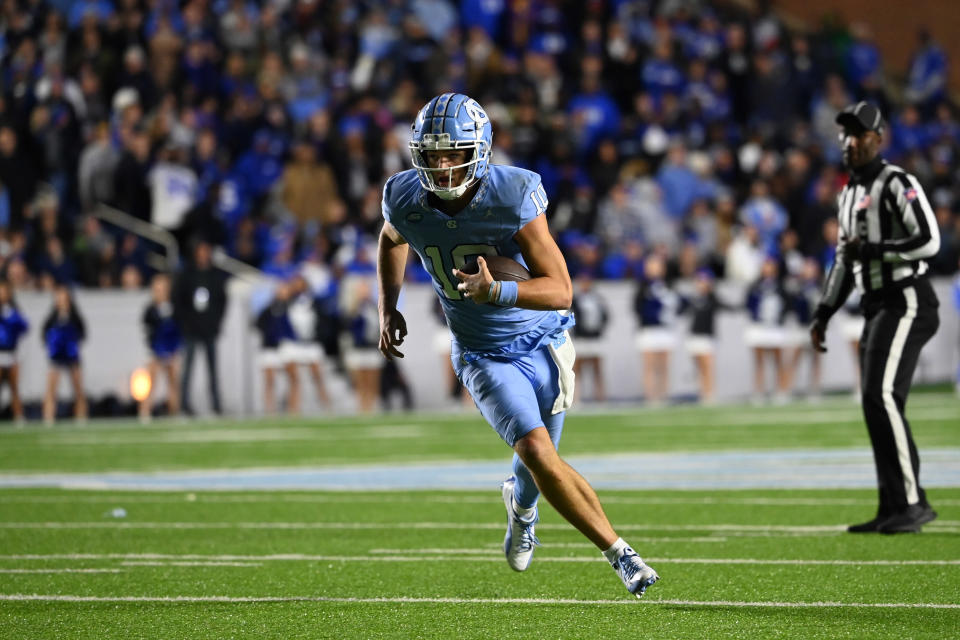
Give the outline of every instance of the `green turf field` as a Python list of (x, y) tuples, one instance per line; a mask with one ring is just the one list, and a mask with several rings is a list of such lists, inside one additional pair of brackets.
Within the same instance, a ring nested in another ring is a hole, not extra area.
[[(42, 488), (0, 489), (0, 638), (635, 638), (948, 638), (960, 636), (960, 486), (927, 488), (941, 517), (920, 535), (852, 536), (841, 532), (845, 524), (872, 516), (873, 489), (600, 490), (611, 521), (663, 577), (640, 602), (630, 597), (597, 551), (543, 503), (538, 535), (543, 543), (527, 573), (512, 573), (501, 556), (504, 511), (496, 485), (459, 491), (137, 491)], [(43, 473), (273, 468), (501, 460), (507, 472), (507, 450), (476, 415), (466, 414), (299, 420), (138, 425), (118, 423), (24, 429), (0, 428), (0, 478)], [(868, 447), (858, 408), (840, 399), (820, 404), (775, 408), (723, 407), (571, 414), (564, 436), (563, 452), (571, 457), (608, 454), (614, 441), (618, 452), (830, 451)], [(921, 451), (955, 452), (960, 446), (960, 402), (944, 394), (914, 395), (908, 412)]]

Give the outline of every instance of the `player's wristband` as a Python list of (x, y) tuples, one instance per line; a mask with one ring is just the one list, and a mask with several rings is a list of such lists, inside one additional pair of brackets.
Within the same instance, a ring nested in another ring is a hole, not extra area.
[(492, 301), (499, 306), (508, 307), (514, 306), (517, 300), (518, 294), (518, 283), (514, 281), (505, 280), (507, 281), (498, 281), (500, 286), (496, 299)]
[(488, 298), (487, 302), (495, 302), (495, 297), (498, 290), (498, 281), (492, 280), (488, 290)]

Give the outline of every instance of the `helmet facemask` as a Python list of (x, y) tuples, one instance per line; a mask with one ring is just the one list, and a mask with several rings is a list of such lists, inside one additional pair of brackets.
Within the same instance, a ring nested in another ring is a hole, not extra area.
[[(424, 133), (421, 140), (412, 140), (409, 145), (413, 166), (423, 187), (443, 200), (453, 200), (462, 196), (478, 180), (477, 167), (489, 159), (490, 149), (485, 140), (471, 140), (451, 141), (448, 133), (434, 134)], [(449, 167), (438, 168), (430, 167), (424, 155), (426, 151), (448, 151), (450, 150), (472, 150), (472, 155), (465, 163)], [(453, 185), (454, 172), (465, 168), (465, 174), (459, 185)], [(447, 186), (438, 185), (436, 178), (445, 174), (447, 178)]]

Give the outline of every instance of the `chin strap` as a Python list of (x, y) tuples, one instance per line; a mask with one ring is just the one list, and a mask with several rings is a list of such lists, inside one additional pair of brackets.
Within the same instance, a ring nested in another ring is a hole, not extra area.
[(467, 184), (463, 184), (453, 189), (447, 190), (437, 190), (431, 191), (439, 198), (445, 200), (454, 200), (462, 196), (470, 186), (476, 182), (476, 179), (472, 179)]
[(466, 186), (462, 186), (452, 190), (437, 190), (433, 191), (434, 195), (443, 200), (454, 200), (458, 198), (463, 195), (466, 190)]

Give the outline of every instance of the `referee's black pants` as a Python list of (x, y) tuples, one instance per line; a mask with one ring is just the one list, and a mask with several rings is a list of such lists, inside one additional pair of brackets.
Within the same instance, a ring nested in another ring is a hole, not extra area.
[(925, 493), (919, 482), (920, 463), (918, 454), (905, 413), (907, 396), (922, 347), (935, 334), (939, 324), (937, 309), (938, 301), (931, 285), (926, 279), (913, 281), (909, 286), (875, 296), (865, 295), (862, 305), (866, 320), (860, 344), (862, 406), (873, 449), (879, 488), (879, 516), (883, 517), (901, 511), (911, 504), (927, 504)]

